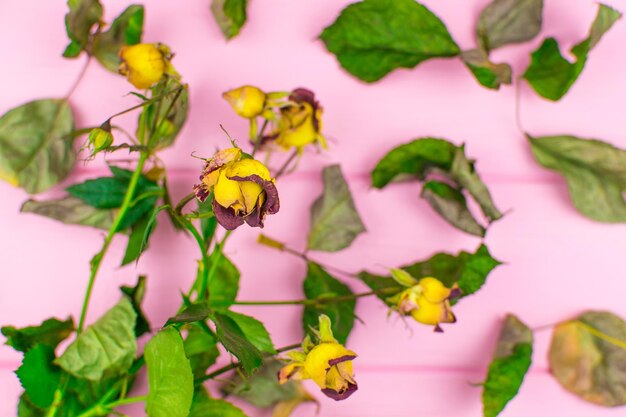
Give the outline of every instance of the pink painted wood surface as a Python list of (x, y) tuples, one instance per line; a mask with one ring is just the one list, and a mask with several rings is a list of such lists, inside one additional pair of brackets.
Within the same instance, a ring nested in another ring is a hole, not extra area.
[[(375, 85), (365, 85), (346, 74), (316, 38), (349, 0), (254, 0), (249, 7), (250, 20), (238, 38), (226, 44), (211, 17), (207, 0), (147, 3), (145, 41), (164, 41), (176, 52), (175, 64), (191, 87), (191, 118), (174, 148), (164, 152), (176, 196), (187, 194), (196, 179), (201, 162), (188, 156), (194, 151), (206, 156), (225, 142), (219, 122), (236, 137), (245, 137), (247, 128), (220, 97), (222, 91), (248, 82), (270, 91), (305, 86), (315, 90), (324, 106), (324, 127), (332, 149), (323, 155), (307, 154), (299, 172), (280, 181), (281, 213), (268, 219), (266, 233), (302, 249), (308, 228), (310, 204), (321, 191), (319, 170), (331, 161), (342, 164), (368, 231), (345, 252), (315, 258), (353, 272), (364, 268), (374, 271), (427, 257), (437, 251), (473, 250), (480, 242), (453, 229), (439, 219), (421, 199), (416, 184), (393, 185), (382, 191), (370, 190), (367, 175), (377, 160), (393, 146), (419, 136), (440, 136), (467, 145), (468, 154), (475, 159), (499, 206), (510, 213), (491, 228), (486, 241), (495, 257), (506, 262), (491, 275), (485, 289), (455, 307), (459, 322), (440, 335), (414, 324), (386, 318), (386, 309), (377, 300), (362, 300), (357, 312), (366, 324), (357, 324), (348, 346), (360, 354), (355, 364), (360, 391), (349, 400), (338, 404), (322, 397), (321, 416), (393, 416), (472, 417), (481, 415), (480, 390), (468, 384), (483, 379), (503, 314), (515, 312), (533, 328), (560, 321), (587, 309), (606, 309), (626, 317), (623, 249), (626, 245), (626, 226), (594, 223), (572, 209), (562, 179), (536, 165), (515, 122), (513, 87), (496, 92), (481, 88), (458, 60), (434, 60), (411, 70), (399, 70)], [(17, 213), (27, 194), (2, 182), (0, 212), (0, 323), (19, 325), (35, 324), (50, 316), (79, 315), (91, 257), (104, 239), (101, 232)], [(3, 79), (0, 112), (35, 98), (64, 96), (84, 63), (59, 57), (66, 41), (63, 25), (65, 1), (24, 0), (0, 3), (0, 47)], [(621, 20), (592, 52), (582, 77), (559, 104), (543, 101), (524, 85), (521, 95), (523, 126), (534, 135), (568, 133), (598, 138), (626, 147), (626, 83), (624, 79), (626, 26)], [(94, 320), (119, 297), (118, 285), (132, 282), (139, 272), (150, 276), (146, 307), (155, 326), (165, 321), (179, 306), (179, 290), (191, 285), (197, 254), (192, 242), (175, 233), (164, 219), (139, 267), (118, 268), (126, 239), (116, 238), (95, 288), (89, 319)], [(241, 229), (225, 249), (242, 271), (241, 300), (300, 298), (304, 263), (255, 244), (257, 230)], [(508, 417), (555, 414), (577, 417), (625, 415), (623, 409), (605, 409), (588, 404), (563, 391), (549, 375), (546, 357), (550, 331), (538, 332), (532, 369), (518, 396), (501, 415)], [(93, 65), (71, 99), (81, 127), (96, 125), (115, 112), (134, 103), (125, 80)], [(555, 36), (566, 49), (584, 37), (595, 14), (595, 3), (587, 0), (546, 0), (543, 36)], [(457, 42), (465, 49), (473, 47), (474, 19), (487, 1), (425, 0), (425, 4), (445, 21)], [(300, 339), (299, 309), (292, 307), (239, 307), (240, 311), (258, 315), (266, 324), (278, 347)], [(21, 357), (4, 345), (0, 349), (0, 416), (14, 416), (20, 386), (13, 373)], [(527, 65), (529, 52), (538, 46), (540, 38), (528, 44), (495, 51), (494, 59), (512, 63), (518, 75)], [(99, 160), (80, 168), (65, 185), (105, 173), (104, 161)], [(122, 0), (104, 0), (107, 18), (113, 17), (129, 3)], [(302, 407), (297, 416), (314, 416), (314, 408)], [(134, 114), (123, 121), (132, 130)], [(623, 0), (614, 0), (609, 3), (625, 9)], [(365, 288), (357, 282), (349, 282), (356, 291)], [(62, 186), (48, 195), (61, 194)]]

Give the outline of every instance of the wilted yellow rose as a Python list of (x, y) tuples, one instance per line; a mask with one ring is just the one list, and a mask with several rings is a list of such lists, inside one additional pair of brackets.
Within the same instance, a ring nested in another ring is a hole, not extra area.
[(247, 85), (223, 93), (223, 98), (228, 101), (228, 102), (239, 116), (246, 118), (253, 118), (258, 116), (263, 112), (266, 99), (266, 95), (263, 91), (256, 87)]
[(139, 89), (146, 89), (151, 87), (161, 79), (169, 66), (168, 61), (171, 52), (167, 46), (160, 44), (139, 44), (123, 47), (120, 51), (120, 57), (121, 61), (119, 69), (120, 74), (126, 76), (129, 82)]
[(300, 151), (308, 144), (317, 143), (326, 148), (326, 142), (321, 133), (322, 123), (321, 119), (322, 109), (316, 100), (313, 92), (303, 88), (298, 88), (292, 92), (289, 98), (290, 104), (281, 108), (276, 130), (272, 135), (278, 145), (286, 149), (294, 147)]
[(400, 284), (408, 288), (387, 300), (394, 306), (392, 308), (403, 315), (410, 315), (417, 321), (424, 324), (435, 326), (435, 331), (439, 332), (443, 331), (440, 326), (441, 323), (452, 323), (456, 322), (456, 318), (451, 310), (450, 300), (458, 297), (461, 294), (457, 287), (447, 288), (442, 282), (435, 278), (431, 277), (427, 277), (417, 280), (405, 271), (398, 269), (391, 269), (391, 276)]
[(352, 362), (357, 356), (353, 351), (347, 349), (336, 341), (332, 333), (330, 319), (325, 315), (319, 315), (319, 343), (315, 346), (307, 336), (302, 345), (302, 351), (295, 351), (289, 352), (290, 362), (279, 371), (278, 377), (281, 384), (286, 382), (290, 379), (312, 379), (320, 388), (325, 395), (336, 400), (344, 400), (354, 393), (358, 388), (357, 384), (354, 378)]
[(245, 222), (252, 227), (263, 227), (263, 222), (266, 215), (278, 213), (279, 207), (279, 200), (275, 182), (267, 168), (259, 161), (252, 159), (242, 159), (242, 151), (238, 148), (230, 148), (218, 152), (207, 162), (200, 178), (201, 183), (194, 186), (194, 191), (199, 201), (205, 201), (211, 192), (213, 193), (213, 211), (217, 221), (226, 229), (233, 230)]

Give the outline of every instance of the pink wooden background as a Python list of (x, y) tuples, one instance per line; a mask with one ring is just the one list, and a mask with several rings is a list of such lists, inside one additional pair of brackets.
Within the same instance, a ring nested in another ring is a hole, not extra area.
[[(248, 82), (270, 91), (305, 86), (315, 90), (324, 106), (324, 128), (332, 149), (323, 155), (307, 154), (299, 173), (280, 181), (281, 213), (268, 219), (266, 233), (299, 248), (304, 247), (311, 203), (321, 191), (319, 171), (326, 163), (341, 162), (368, 230), (348, 251), (316, 258), (345, 269), (374, 271), (427, 257), (437, 251), (473, 250), (480, 242), (448, 226), (420, 199), (417, 184), (394, 185), (382, 191), (370, 190), (367, 175), (377, 160), (393, 146), (429, 134), (465, 144), (500, 208), (510, 213), (491, 228), (486, 241), (494, 256), (506, 263), (492, 273), (485, 288), (455, 308), (459, 321), (440, 335), (423, 326), (386, 318), (386, 309), (377, 300), (362, 300), (357, 311), (366, 324), (356, 324), (348, 346), (360, 354), (355, 364), (360, 390), (348, 401), (336, 403), (322, 397), (312, 384), (307, 385), (322, 400), (321, 416), (385, 416), (476, 417), (481, 416), (480, 390), (469, 384), (483, 379), (503, 314), (514, 311), (533, 328), (560, 321), (587, 309), (607, 309), (626, 318), (624, 249), (626, 245), (626, 225), (599, 224), (582, 217), (572, 208), (563, 179), (537, 166), (514, 120), (514, 89), (508, 86), (497, 92), (481, 88), (458, 60), (434, 60), (412, 70), (400, 70), (375, 85), (364, 85), (345, 73), (316, 37), (350, 0), (252, 0), (249, 9), (250, 20), (238, 38), (226, 44), (210, 14), (207, 0), (147, 2), (145, 41), (165, 41), (176, 53), (175, 64), (191, 87), (191, 116), (175, 148), (164, 152), (176, 196), (188, 194), (202, 164), (190, 152), (207, 155), (226, 142), (218, 126), (220, 122), (236, 137), (246, 137), (246, 123), (235, 116), (219, 95), (225, 90)], [(17, 213), (27, 196), (22, 190), (0, 183), (0, 323), (19, 325), (35, 324), (50, 316), (78, 316), (88, 274), (89, 259), (101, 247), (102, 232)], [(65, 0), (0, 1), (0, 53), (2, 57), (2, 88), (0, 112), (35, 98), (63, 96), (79, 72), (84, 58), (69, 62), (60, 56), (67, 41), (64, 31)], [(521, 93), (523, 125), (534, 135), (567, 133), (603, 139), (625, 148), (626, 69), (626, 22), (622, 19), (595, 48), (580, 79), (560, 104), (545, 102), (524, 86)], [(164, 220), (139, 267), (118, 268), (126, 239), (116, 238), (95, 288), (89, 320), (95, 319), (119, 298), (118, 285), (131, 283), (139, 272), (150, 277), (146, 306), (154, 325), (162, 324), (179, 306), (179, 289), (188, 288), (193, 278), (197, 252), (191, 241), (175, 233)], [(305, 265), (298, 260), (254, 244), (258, 230), (241, 228), (225, 249), (242, 271), (241, 300), (299, 298)], [(534, 363), (518, 396), (507, 408), (502, 416), (557, 415), (576, 417), (625, 415), (624, 409), (604, 409), (584, 402), (564, 391), (549, 375), (546, 357), (550, 331), (536, 334)], [(93, 126), (134, 102), (124, 79), (93, 64), (72, 98), (80, 126)], [(584, 37), (597, 9), (590, 0), (546, 0), (542, 36), (554, 36), (567, 48)], [(474, 48), (473, 23), (487, 0), (424, 0), (425, 4), (440, 16), (462, 48)], [(240, 307), (240, 311), (257, 315), (265, 322), (277, 346), (293, 343), (301, 337), (298, 307)], [(4, 345), (0, 349), (0, 416), (14, 416), (20, 386), (13, 372), (21, 357)], [(527, 65), (529, 53), (540, 44), (539, 38), (529, 44), (496, 50), (493, 58), (512, 63), (518, 75)], [(65, 185), (106, 173), (103, 161), (79, 168)], [(125, 0), (103, 0), (108, 20), (129, 4)], [(297, 416), (314, 416), (314, 406), (301, 407)], [(626, 10), (623, 0), (612, 0), (611, 4)], [(132, 128), (134, 115), (124, 120)], [(364, 286), (351, 282), (356, 291)]]

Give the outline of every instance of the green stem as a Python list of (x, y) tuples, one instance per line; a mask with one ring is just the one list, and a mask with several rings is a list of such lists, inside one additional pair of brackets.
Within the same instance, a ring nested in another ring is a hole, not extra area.
[(105, 406), (110, 409), (116, 408), (116, 407), (139, 402), (146, 402), (147, 400), (147, 396), (139, 396), (137, 397), (131, 397), (118, 400), (110, 403)]
[(194, 192), (191, 192), (180, 200), (178, 204), (176, 206), (174, 210), (177, 214), (181, 214), (183, 208), (190, 202), (195, 199), (196, 196)]
[[(199, 378), (194, 381), (196, 386), (197, 386), (206, 381), (214, 378), (227, 372), (237, 368), (242, 364), (239, 362), (235, 362), (218, 369), (211, 373), (203, 376)], [(276, 350), (276, 354), (278, 354), (287, 351), (293, 350), (298, 348), (302, 345), (299, 343), (285, 346)], [(267, 355), (270, 356), (275, 356), (273, 355)]]
[(130, 180), (124, 199), (115, 219), (108, 232), (101, 250), (92, 258), (91, 272), (87, 287), (79, 322), (76, 334), (80, 334), (84, 328), (86, 316), (94, 284), (103, 259), (128, 210), (131, 206), (136, 188), (140, 179), (143, 167), (148, 157), (148, 153), (141, 152), (137, 165)]
[(64, 373), (63, 381), (60, 385), (55, 391), (53, 398), (53, 402), (46, 412), (45, 417), (55, 417), (59, 409), (63, 402), (66, 391), (67, 386), (69, 382), (69, 377)]
[(332, 297), (320, 297), (313, 299), (290, 300), (270, 301), (235, 301), (234, 305), (251, 305), (258, 306), (281, 305), (314, 305), (347, 301), (374, 295), (389, 295), (399, 292), (394, 288), (390, 289), (345, 295)]
[(164, 98), (173, 93), (182, 91), (185, 86), (180, 86), (161, 95), (150, 99), (146, 100), (139, 104), (117, 113), (109, 117), (109, 121), (116, 117), (117, 117), (135, 110), (142, 107), (149, 105), (158, 101)]
[(65, 97), (65, 100), (69, 100), (69, 99), (76, 89), (80, 83), (84, 76), (91, 61), (91, 56), (88, 56), (86, 61), (78, 76), (70, 88), (68, 92)]

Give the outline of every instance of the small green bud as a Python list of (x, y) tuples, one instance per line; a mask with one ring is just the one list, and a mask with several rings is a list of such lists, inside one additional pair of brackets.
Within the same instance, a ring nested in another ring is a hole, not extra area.
[(89, 135), (89, 141), (94, 150), (94, 153), (99, 152), (109, 147), (113, 144), (114, 138), (111, 132), (111, 124), (107, 121), (98, 128), (92, 129)]

